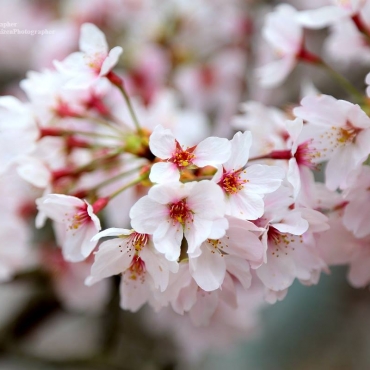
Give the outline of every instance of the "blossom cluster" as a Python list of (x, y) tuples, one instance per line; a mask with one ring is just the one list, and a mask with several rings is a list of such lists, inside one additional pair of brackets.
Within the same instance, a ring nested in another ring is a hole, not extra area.
[[(92, 307), (102, 305), (107, 295), (107, 277), (120, 274), (120, 304), (123, 309), (137, 311), (147, 302), (156, 312), (168, 306), (179, 315), (188, 315), (195, 326), (215, 325), (242, 317), (244, 311), (252, 313), (265, 302), (274, 303), (284, 298), (295, 280), (307, 285), (318, 284), (321, 272), (328, 273), (331, 265), (349, 264), (349, 282), (357, 288), (370, 285), (370, 166), (370, 90), (365, 94), (327, 65), (324, 59), (306, 49), (304, 29), (330, 27), (329, 50), (338, 54), (345, 49), (355, 61), (369, 55), (370, 24), (370, 1), (336, 1), (319, 9), (299, 11), (284, 3), (267, 15), (262, 35), (278, 55), (277, 59), (257, 69), (255, 76), (264, 87), (275, 87), (282, 84), (298, 62), (305, 62), (329, 72), (354, 98), (350, 101), (319, 93), (315, 87), (305, 88), (303, 100), (287, 109), (277, 109), (252, 100), (242, 104), (238, 115), (229, 114), (242, 91), (238, 78), (243, 75), (243, 59), (237, 50), (228, 50), (227, 66), (221, 58), (212, 66), (179, 67), (177, 83), (189, 108), (182, 108), (180, 100), (173, 90), (160, 88), (167, 73), (160, 52), (152, 50), (150, 67), (142, 59), (137, 70), (128, 74), (116, 67), (126, 51), (119, 46), (109, 49), (104, 33), (92, 23), (81, 24), (79, 49), (40, 72), (30, 71), (20, 84), (27, 101), (11, 96), (0, 96), (0, 191), (6, 216), (0, 226), (0, 279), (6, 281), (25, 269), (41, 264), (50, 268), (60, 294), (69, 306), (80, 307), (84, 302)], [(29, 220), (41, 229), (49, 218), (53, 229), (53, 237), (35, 243)], [(217, 111), (216, 125), (219, 136), (227, 136), (232, 128), (238, 131), (229, 138), (210, 136), (205, 113)], [(236, 39), (246, 36), (239, 27), (230, 30), (227, 22), (220, 28)], [(227, 131), (222, 126), (225, 115), (230, 122)], [(317, 173), (324, 174), (324, 183), (314, 178)], [(364, 81), (370, 85), (370, 74)]]

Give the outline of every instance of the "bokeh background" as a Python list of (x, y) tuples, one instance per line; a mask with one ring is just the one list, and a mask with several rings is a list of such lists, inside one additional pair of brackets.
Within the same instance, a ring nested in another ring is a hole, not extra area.
[[(370, 297), (368, 289), (356, 290), (347, 285), (345, 267), (333, 268), (330, 274), (322, 276), (317, 286), (308, 287), (295, 283), (284, 300), (273, 305), (266, 305), (258, 311), (249, 331), (236, 334), (217, 347), (207, 340), (207, 328), (201, 329), (204, 335), (190, 335), (191, 329), (184, 330), (185, 323), (180, 324), (168, 313), (156, 314), (145, 308), (135, 315), (119, 309), (116, 280), (110, 280), (109, 296), (99, 310), (68, 309), (53, 285), (51, 277), (56, 275), (45, 266), (18, 273), (13, 281), (0, 285), (0, 370), (99, 369), (169, 369), (329, 370), (370, 370)], [(255, 66), (270, 58), (261, 41), (261, 28), (264, 16), (279, 1), (218, 0), (184, 1), (178, 0), (54, 0), (0, 0), (0, 23), (17, 23), (16, 28), (22, 30), (47, 30), (50, 34), (32, 36), (28, 34), (10, 35), (0, 34), (0, 95), (12, 94), (25, 99), (17, 84), (29, 71), (52, 67), (53, 59), (61, 59), (78, 48), (79, 26), (86, 21), (94, 23), (104, 31), (111, 46), (120, 45), (125, 49), (118, 67), (128, 82), (131, 94), (140, 98), (149, 108), (160, 89), (170, 89), (179, 95), (182, 107), (189, 108), (207, 115), (210, 131), (217, 135), (228, 136), (233, 132), (230, 123), (241, 102), (251, 99), (281, 107), (298, 102), (303, 82), (308, 79), (314, 82), (319, 90), (340, 97), (342, 93), (326, 76), (308, 67), (300, 66), (281, 88), (266, 92), (257, 85), (253, 75)], [(369, 72), (366, 63), (349, 64), (345, 60), (335, 59), (336, 67), (362, 89), (364, 73)], [(326, 30), (307, 34), (311, 50), (321, 52)], [(291, 0), (292, 4), (301, 9), (324, 5), (327, 1)], [(0, 222), (6, 215), (0, 208)], [(222, 337), (225, 333), (212, 334)]]

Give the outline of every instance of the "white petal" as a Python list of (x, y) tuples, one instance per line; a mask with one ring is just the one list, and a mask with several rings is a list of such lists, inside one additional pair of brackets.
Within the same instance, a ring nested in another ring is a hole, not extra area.
[(279, 223), (273, 224), (273, 227), (283, 233), (290, 233), (294, 235), (301, 235), (308, 230), (309, 224), (307, 220), (303, 219), (301, 213), (298, 211), (291, 211), (285, 216), (284, 217)]
[(170, 203), (175, 203), (183, 199), (188, 197), (190, 191), (194, 183), (186, 183), (184, 184), (178, 181), (176, 182), (171, 182), (164, 184), (159, 184), (154, 186), (150, 189), (148, 193), (148, 197), (154, 201), (155, 201), (162, 205), (166, 205)]
[(163, 159), (167, 159), (171, 158), (176, 149), (176, 142), (175, 138), (172, 133), (170, 129), (164, 129), (161, 125), (157, 125), (153, 131), (149, 139), (149, 146), (152, 153), (157, 157)]
[(247, 192), (242, 190), (235, 194), (230, 196), (227, 201), (228, 201), (228, 206), (227, 214), (241, 219), (248, 220), (253, 220), (257, 219), (263, 215), (264, 211), (264, 204), (263, 200), (261, 196), (252, 192)]
[(343, 218), (343, 224), (348, 230), (352, 231), (356, 238), (362, 238), (370, 234), (370, 207), (368, 207), (370, 200), (366, 191), (366, 195), (359, 194), (356, 198), (352, 199), (349, 203), (345, 208)]
[(339, 148), (335, 152), (334, 154), (327, 164), (325, 174), (326, 179), (325, 183), (328, 189), (334, 191), (339, 187), (343, 188), (346, 183), (348, 176), (354, 169), (354, 155), (356, 151), (356, 147), (352, 145), (347, 145), (347, 146)]
[(297, 118), (294, 120), (290, 120), (286, 121), (286, 128), (293, 143), (291, 151), (293, 155), (294, 154), (296, 153), (298, 142), (298, 138), (303, 128), (303, 121), (301, 118)]
[(292, 186), (293, 188), (293, 193), (294, 199), (297, 199), (299, 193), (301, 188), (301, 181), (299, 167), (295, 158), (291, 158), (289, 161), (288, 166), (287, 179)]
[(96, 234), (92, 239), (94, 241), (98, 240), (105, 237), (109, 237), (125, 235), (125, 236), (128, 235), (132, 234), (134, 231), (134, 230), (125, 229), (121, 228), (109, 228), (107, 229), (102, 231)]
[(205, 292), (200, 289), (197, 293), (197, 300), (195, 304), (189, 312), (189, 315), (192, 321), (195, 326), (207, 326), (218, 305), (218, 294), (215, 292)]
[(226, 271), (226, 267), (224, 259), (220, 254), (216, 252), (213, 253), (206, 247), (202, 249), (202, 253), (199, 257), (195, 258), (190, 258), (189, 263), (190, 271), (194, 279), (199, 286), (201, 288), (206, 291), (212, 291), (218, 289), (222, 285), (225, 275)]
[(214, 137), (209, 137), (200, 143), (199, 143), (194, 151), (195, 159), (194, 157), (193, 163), (199, 167), (203, 167), (208, 165), (213, 166), (224, 163), (229, 159), (231, 152), (231, 147), (230, 142), (226, 139)]
[(49, 194), (44, 197), (37, 199), (36, 202), (38, 210), (45, 214), (48, 217), (57, 222), (63, 223), (66, 222), (68, 217), (74, 215), (76, 211), (76, 208), (85, 207), (85, 203), (80, 199), (75, 197), (59, 194)]
[(144, 197), (138, 200), (131, 209), (129, 214), (131, 219), (131, 225), (137, 232), (141, 233), (145, 233), (152, 234), (163, 220), (167, 218), (168, 214), (168, 210), (166, 206), (160, 204), (152, 200), (148, 196), (144, 196)]
[(180, 253), (180, 248), (183, 237), (183, 230), (181, 225), (177, 224), (173, 225), (171, 222), (163, 221), (159, 226), (153, 236), (153, 240), (155, 248), (161, 253), (165, 254), (165, 257), (170, 261), (175, 261), (179, 259)]
[(280, 54), (284, 55), (291, 54), (289, 55), (297, 54), (301, 46), (303, 32), (301, 26), (297, 23), (295, 19), (297, 12), (297, 10), (290, 5), (286, 4), (280, 4), (271, 12), (267, 14), (265, 26), (262, 31), (264, 37), (271, 45), (274, 49), (279, 51)]
[(170, 267), (172, 272), (177, 272), (179, 267), (177, 262), (173, 261), (168, 261), (163, 254), (156, 253), (149, 245), (142, 249), (140, 256), (145, 263), (146, 269), (153, 279), (156, 288), (159, 287), (162, 292), (167, 288), (169, 280), (169, 275)]
[[(222, 240), (228, 247), (224, 250), (228, 255), (232, 255), (241, 259), (256, 262), (255, 266), (256, 266), (262, 263), (264, 252), (264, 247), (258, 237), (253, 233), (249, 231), (244, 227), (239, 227), (243, 225), (236, 222), (231, 222), (230, 227), (227, 232), (227, 237), (222, 239)], [(242, 223), (247, 223), (247, 221), (239, 221)]]
[(73, 76), (78, 72), (83, 74), (86, 72), (91, 72), (89, 67), (86, 64), (86, 60), (85, 56), (83, 52), (74, 52), (66, 57), (63, 61), (53, 61), (53, 63), (57, 71), (68, 76)]
[(87, 206), (87, 212), (91, 219), (97, 231), (100, 231), (101, 229), (101, 225), (100, 220), (94, 213), (93, 207), (86, 201), (85, 202)]
[(218, 219), (224, 217), (225, 208), (223, 200), (224, 198), (223, 192), (219, 186), (213, 182), (208, 180), (204, 180), (194, 184), (190, 191), (187, 201), (189, 207), (194, 213), (203, 218), (206, 218), (212, 220)]
[(346, 17), (348, 13), (340, 7), (334, 6), (330, 6), (319, 7), (321, 8), (310, 10), (302, 11), (297, 14), (296, 18), (299, 23), (308, 28), (317, 29), (325, 27), (337, 22), (342, 18)]
[(185, 225), (184, 232), (185, 237), (188, 243), (188, 253), (194, 257), (198, 256), (201, 252), (199, 247), (209, 236), (212, 230), (213, 222), (208, 220), (203, 219), (196, 216), (194, 216), (193, 222)]
[(117, 238), (103, 242), (100, 246), (99, 249), (95, 254), (95, 260), (91, 268), (91, 272), (90, 276), (86, 281), (86, 285), (91, 285), (105, 278), (122, 273), (130, 266), (132, 259), (132, 254), (130, 257), (129, 249), (127, 245), (127, 239)]
[(296, 65), (296, 60), (295, 56), (289, 55), (283, 58), (269, 63), (261, 67), (256, 70), (257, 77), (261, 86), (267, 88), (271, 88), (279, 86), (286, 78)]
[(249, 263), (245, 260), (243, 260), (237, 257), (228, 255), (224, 257), (224, 258), (226, 262), (227, 270), (230, 274), (234, 276), (242, 285), (244, 289), (248, 289), (249, 288), (251, 284), (252, 276), (250, 272)]
[(317, 96), (308, 96), (302, 99), (300, 107), (294, 108), (293, 113), (298, 117), (304, 120), (317, 125), (325, 125), (329, 126), (340, 127), (345, 126), (347, 119), (348, 107), (343, 104), (331, 96), (326, 95), (322, 94)]
[(64, 240), (62, 247), (63, 257), (68, 261), (73, 262), (77, 262), (85, 260), (91, 253), (94, 249), (97, 243), (96, 241), (91, 241), (91, 238), (95, 235), (97, 231), (94, 225), (92, 223), (80, 226), (77, 230), (67, 229), (67, 232), (65, 233)]
[(92, 23), (84, 23), (81, 27), (81, 33), (79, 42), (79, 46), (80, 50), (87, 54), (92, 55), (96, 53), (101, 53), (108, 54), (108, 47), (105, 36), (101, 30)]
[(231, 141), (231, 154), (230, 159), (222, 166), (228, 171), (232, 171), (234, 172), (245, 166), (248, 161), (249, 157), (249, 153), (252, 143), (252, 135), (250, 131), (245, 131), (244, 133), (238, 132), (236, 133)]
[(216, 240), (222, 238), (225, 234), (225, 233), (229, 226), (228, 220), (226, 218), (222, 218), (214, 221), (213, 222), (211, 231), (209, 236), (207, 237), (210, 239)]
[(268, 256), (267, 263), (262, 265), (261, 267), (256, 270), (257, 275), (261, 280), (266, 287), (272, 290), (276, 291), (280, 291), (288, 288), (293, 283), (295, 276), (295, 265), (290, 255), (286, 255), (283, 253), (273, 255), (270, 247), (268, 250)]
[(277, 166), (273, 166), (263, 165), (256, 164), (256, 165), (249, 166), (246, 170), (241, 173), (240, 177), (249, 181), (244, 185), (245, 190), (259, 194), (271, 193), (279, 188), (285, 175), (283, 168)]
[(159, 163), (155, 163), (151, 168), (150, 176), (149, 177), (151, 182), (156, 183), (164, 183), (176, 181), (179, 181), (180, 177), (180, 174), (178, 169), (176, 165), (170, 162), (161, 162)]
[(144, 282), (140, 281), (142, 279), (131, 279), (130, 274), (127, 270), (123, 275), (121, 279), (120, 290), (120, 306), (122, 309), (129, 310), (135, 312), (139, 310), (151, 297), (151, 293), (147, 280), (149, 276), (144, 276)]
[(104, 61), (101, 67), (100, 74), (98, 75), (103, 76), (104, 76), (110, 72), (117, 63), (120, 56), (123, 51), (122, 47), (117, 46), (110, 50), (110, 51), (107, 57)]
[(29, 182), (33, 185), (40, 188), (46, 188), (49, 183), (51, 179), (51, 175), (50, 170), (46, 167), (42, 161), (36, 158), (30, 157), (25, 157), (17, 161), (19, 165), (17, 169), (18, 174), (24, 179)]

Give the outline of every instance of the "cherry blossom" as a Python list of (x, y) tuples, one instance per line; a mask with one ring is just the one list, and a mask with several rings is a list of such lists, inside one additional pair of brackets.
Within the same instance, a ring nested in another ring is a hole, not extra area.
[(249, 157), (249, 152), (252, 142), (252, 137), (250, 132), (247, 131), (243, 133), (239, 132), (235, 134), (231, 142), (232, 151), (230, 159), (219, 168), (213, 179), (223, 190), (226, 207), (226, 214), (243, 219), (254, 220), (262, 216), (264, 210), (263, 195), (274, 191), (280, 186), (285, 174), (281, 167), (256, 164), (246, 167)]
[(180, 171), (191, 166), (204, 167), (208, 165), (215, 166), (224, 162), (230, 157), (230, 145), (227, 139), (212, 137), (207, 138), (194, 147), (188, 148), (182, 147), (172, 134), (170, 130), (166, 129), (159, 125), (154, 130), (149, 140), (150, 149), (154, 155), (161, 159), (166, 160), (166, 162), (155, 163), (151, 169), (150, 178), (152, 182), (158, 183), (162, 183), (170, 181), (178, 181), (180, 178)]
[(369, 226), (370, 218), (369, 208), (370, 202), (370, 166), (362, 166), (360, 174), (355, 179), (349, 188), (343, 193), (344, 199), (347, 203), (344, 209), (343, 219), (343, 223), (346, 228), (353, 233), (356, 238), (362, 238), (370, 234)]
[[(183, 184), (178, 182), (171, 182), (154, 186), (149, 191), (148, 195), (140, 199), (130, 210), (131, 224), (136, 231), (142, 233), (153, 234), (154, 247), (171, 261), (177, 260), (180, 255), (180, 247), (184, 235), (188, 244), (188, 253), (195, 256), (201, 253), (200, 244), (214, 235), (221, 238), (228, 225), (227, 221), (224, 217), (225, 209), (221, 188), (211, 181), (204, 180), (199, 182), (191, 182)], [(213, 228), (216, 224), (218, 228), (216, 233)]]
[(332, 0), (333, 5), (329, 5), (321, 7), (317, 9), (308, 10), (300, 12), (296, 17), (300, 24), (306, 27), (311, 28), (322, 28), (330, 25), (336, 22), (338, 22), (346, 18), (349, 18), (359, 13), (362, 7), (366, 4), (367, 0)]
[(6, 171), (12, 163), (16, 162), (20, 158), (31, 153), (36, 147), (36, 141), (39, 136), (39, 131), (33, 118), (30, 110), (28, 106), (24, 104), (14, 97), (10, 96), (2, 96), (0, 99), (0, 129), (1, 133), (0, 138), (0, 174)]
[(337, 100), (330, 96), (323, 95), (319, 96), (308, 96), (301, 101), (301, 106), (294, 109), (294, 114), (309, 123), (304, 127), (305, 132), (304, 134), (307, 139), (306, 150), (306, 158), (310, 158), (315, 163), (322, 162), (328, 160), (326, 171), (326, 185), (330, 190), (334, 190), (338, 187), (344, 189), (347, 185), (348, 177), (353, 171), (358, 169), (361, 164), (367, 157), (370, 153), (370, 149), (367, 144), (370, 138), (370, 119), (363, 110), (359, 106), (343, 100)]
[(72, 263), (65, 261), (60, 249), (50, 245), (42, 245), (40, 248), (40, 257), (42, 265), (50, 274), (54, 289), (63, 306), (67, 310), (82, 313), (102, 313), (110, 297), (111, 290), (111, 286), (108, 281), (103, 281), (91, 287), (85, 285), (84, 281), (89, 274), (91, 266), (91, 258), (78, 263)]
[(286, 290), (293, 282), (297, 278), (303, 283), (308, 284), (317, 283), (317, 279), (318, 275), (326, 266), (320, 255), (318, 250), (314, 233), (323, 231), (328, 229), (326, 222), (327, 218), (319, 212), (307, 208), (290, 210), (288, 206), (289, 204), (289, 197), (279, 201), (279, 197), (286, 191), (282, 189), (274, 193), (267, 196), (266, 203), (266, 211), (263, 217), (257, 221), (258, 226), (264, 226), (266, 230), (261, 238), (266, 244), (266, 263), (257, 269), (256, 273), (266, 287), (271, 291), (281, 292)]
[[(246, 337), (256, 325), (256, 313), (266, 302), (273, 304), (285, 298), (296, 279), (303, 285), (317, 284), (322, 273), (329, 273), (332, 265), (348, 265), (348, 282), (355, 287), (370, 286), (370, 192), (370, 76), (354, 63), (367, 63), (370, 53), (370, 2), (366, 0), (336, 0), (294, 1), (269, 10), (254, 4), (252, 13), (242, 0), (169, 1), (99, 0), (76, 6), (72, 0), (63, 9), (58, 6), (41, 23), (59, 34), (45, 42), (34, 38), (32, 72), (18, 69), (29, 52), (16, 59), (12, 70), (17, 77), (26, 76), (17, 87), (9, 73), (2, 86), (7, 96), (0, 97), (0, 186), (2, 221), (0, 228), (0, 281), (25, 279), (40, 274), (66, 310), (100, 312), (109, 298), (120, 296), (120, 308), (137, 312), (145, 305), (170, 317), (163, 326), (182, 334), (182, 354), (194, 353), (203, 348), (228, 346), (236, 336)], [(299, 61), (311, 62), (311, 66), (298, 68), (287, 84), (282, 83)], [(117, 63), (123, 49), (118, 45), (110, 51), (105, 37), (125, 46), (125, 59)], [(8, 64), (9, 37), (6, 39), (1, 67)], [(327, 32), (303, 31), (303, 27), (318, 28), (330, 26)], [(62, 22), (50, 22), (53, 15), (62, 12)], [(73, 53), (80, 32), (79, 51)], [(38, 228), (45, 225), (45, 230), (34, 232), (34, 222)], [(333, 92), (334, 96), (321, 94), (319, 90)], [(91, 23), (94, 19), (107, 34)], [(330, 78), (343, 92), (331, 86)], [(359, 82), (366, 80), (367, 92)], [(280, 85), (279, 90), (263, 89)], [(252, 100), (239, 104), (245, 96)], [(48, 62), (57, 57), (53, 67)]]
[(133, 230), (113, 228), (102, 231), (93, 237), (93, 242), (105, 237), (114, 237), (114, 238), (103, 242), (95, 254), (95, 261), (91, 268), (91, 274), (86, 280), (86, 284), (91, 285), (107, 277), (119, 274), (122, 274), (120, 291), (121, 295), (121, 308), (136, 311), (145, 303), (155, 300), (153, 290), (157, 289), (164, 291), (167, 287), (169, 279), (169, 272), (176, 273), (178, 269), (178, 263), (169, 261), (161, 254), (154, 249), (150, 236), (146, 234), (140, 234)]
[(249, 270), (249, 264), (254, 268), (258, 267), (263, 263), (264, 247), (256, 235), (252, 231), (259, 230), (255, 225), (247, 221), (243, 221), (238, 219), (228, 218), (229, 226), (225, 236), (220, 239), (207, 239), (201, 246), (202, 254), (195, 258), (189, 258), (189, 265), (191, 274), (199, 287), (206, 291), (211, 291), (220, 288), (225, 278), (226, 271), (238, 279), (245, 289), (249, 288), (251, 281), (251, 276)]
[(108, 46), (104, 35), (94, 24), (88, 23), (84, 23), (81, 27), (81, 34), (79, 42), (80, 52), (76, 52), (71, 54), (61, 62), (54, 60), (54, 64), (57, 70), (69, 77), (69, 81), (65, 84), (65, 88), (85, 88), (90, 86), (101, 77), (106, 76), (118, 62), (119, 57), (123, 50), (120, 46), (116, 46), (108, 52)]
[[(232, 122), (232, 125), (235, 129), (244, 131), (247, 130), (251, 132), (253, 138), (250, 150), (250, 156), (260, 156), (269, 154), (272, 150), (279, 150), (286, 149), (286, 140), (287, 134), (286, 125), (287, 115), (282, 111), (274, 107), (268, 107), (257, 101), (249, 101), (240, 105), (241, 114), (235, 117)], [(268, 129), (269, 135), (265, 134)]]
[(12, 279), (13, 275), (25, 268), (29, 267), (32, 254), (30, 246), (30, 231), (25, 223), (18, 220), (14, 217), (9, 217), (3, 220), (0, 227), (0, 236), (3, 243), (0, 249), (0, 281), (7, 281)]
[(207, 326), (221, 301), (225, 302), (227, 305), (235, 309), (237, 306), (237, 299), (235, 283), (230, 275), (226, 273), (223, 283), (220, 289), (210, 291), (206, 291), (200, 288), (190, 274), (188, 263), (181, 262), (178, 274), (170, 276), (170, 283), (167, 291), (165, 291), (163, 301), (168, 300), (175, 312), (182, 315), (187, 311), (191, 320), (195, 326)]
[[(370, 58), (370, 51), (367, 46), (366, 37), (359, 31), (357, 27), (351, 19), (342, 19), (341, 21), (333, 24), (330, 28), (331, 32), (325, 43), (325, 48), (328, 54), (334, 59), (339, 61), (343, 65), (348, 65), (352, 62), (359, 62), (368, 65)], [(365, 24), (369, 25), (370, 18)]]
[(276, 53), (280, 58), (265, 65), (257, 70), (257, 74), (260, 82), (264, 87), (275, 87), (282, 83), (295, 66), (297, 57), (301, 50), (303, 39), (303, 31), (296, 19), (298, 12), (291, 6), (287, 4), (281, 4), (276, 7), (275, 11), (267, 15), (265, 26), (263, 30), (263, 35), (266, 40), (273, 48)]
[(97, 241), (91, 241), (92, 238), (101, 227), (99, 218), (95, 214), (98, 210), (85, 201), (72, 196), (60, 194), (50, 194), (36, 200), (36, 202), (39, 210), (54, 221), (58, 239), (65, 259), (72, 262), (78, 262), (83, 260), (89, 256), (96, 246)]

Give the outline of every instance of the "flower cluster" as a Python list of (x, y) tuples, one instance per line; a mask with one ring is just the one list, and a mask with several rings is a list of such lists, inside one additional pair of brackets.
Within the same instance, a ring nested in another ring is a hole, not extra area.
[[(273, 108), (256, 101), (248, 101), (240, 106), (240, 114), (233, 116), (217, 107), (225, 101), (232, 108), (242, 88), (233, 81), (230, 96), (225, 96), (230, 79), (244, 62), (235, 54), (235, 71), (226, 70), (221, 58), (214, 66), (179, 67), (177, 81), (183, 101), (170, 89), (161, 89), (159, 68), (147, 77), (149, 68), (143, 67), (129, 73), (114, 70), (125, 52), (119, 45), (109, 50), (104, 33), (91, 22), (81, 25), (79, 50), (40, 72), (30, 72), (19, 85), (28, 98), (24, 102), (12, 96), (0, 96), (0, 191), (7, 216), (0, 226), (0, 234), (5, 242), (0, 245), (0, 279), (5, 281), (23, 270), (39, 264), (56, 265), (62, 272), (55, 277), (56, 284), (71, 306), (80, 306), (77, 294), (101, 305), (106, 295), (103, 285), (108, 277), (120, 275), (120, 304), (123, 309), (137, 311), (147, 302), (156, 312), (168, 306), (181, 315), (187, 315), (196, 326), (212, 325), (242, 313), (244, 306), (253, 311), (265, 301), (272, 303), (283, 299), (295, 280), (307, 285), (318, 283), (321, 272), (328, 272), (331, 265), (346, 264), (350, 265), (349, 282), (357, 288), (370, 284), (370, 105), (370, 90), (367, 96), (305, 47), (304, 29), (330, 26), (329, 49), (334, 54), (351, 43), (351, 57), (361, 59), (363, 47), (368, 52), (370, 1), (338, 1), (318, 9), (299, 11), (287, 4), (280, 5), (266, 17), (263, 36), (278, 54), (277, 59), (257, 69), (256, 77), (264, 87), (276, 87), (282, 83), (298, 62), (305, 62), (331, 73), (353, 97), (352, 101), (339, 99), (308, 88), (299, 103), (286, 109)], [(28, 219), (35, 220), (37, 229), (52, 224), (53, 237), (44, 242), (34, 242)], [(209, 136), (206, 114), (215, 113), (215, 132), (224, 137)], [(233, 136), (220, 129), (223, 114), (237, 131)], [(352, 33), (344, 33), (339, 23), (348, 25)], [(324, 182), (316, 181), (314, 174), (324, 175)], [(240, 37), (239, 28), (230, 33)], [(190, 108), (180, 108), (184, 100)], [(370, 85), (370, 73), (365, 80)]]

